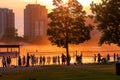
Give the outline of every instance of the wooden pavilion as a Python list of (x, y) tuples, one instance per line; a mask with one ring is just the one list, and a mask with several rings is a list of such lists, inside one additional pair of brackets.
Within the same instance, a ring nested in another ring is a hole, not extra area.
[(5, 56), (7, 56), (18, 57), (20, 53), (20, 45), (0, 45), (0, 57)]

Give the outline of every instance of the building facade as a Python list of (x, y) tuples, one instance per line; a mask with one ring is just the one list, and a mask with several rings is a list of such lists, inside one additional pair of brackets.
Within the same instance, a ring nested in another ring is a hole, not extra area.
[(32, 40), (37, 37), (40, 36), (46, 36), (46, 31), (48, 22), (47, 15), (47, 10), (45, 6), (42, 6), (38, 4), (28, 4), (24, 10), (24, 38), (26, 38), (28, 40)]
[(0, 8), (0, 40), (2, 37), (6, 32), (6, 28), (15, 27), (15, 18), (14, 13), (12, 9), (4, 8)]

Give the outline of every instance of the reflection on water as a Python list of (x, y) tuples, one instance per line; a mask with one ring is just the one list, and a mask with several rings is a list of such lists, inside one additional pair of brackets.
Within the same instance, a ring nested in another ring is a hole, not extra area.
[[(94, 61), (93, 55), (96, 54), (100, 53), (102, 56), (103, 57), (107, 58), (106, 57), (109, 52), (111, 59), (109, 60), (113, 61), (113, 54), (115, 53), (120, 54), (120, 48), (112, 46), (110, 47), (87, 47), (83, 46), (85, 47), (77, 46), (71, 46), (69, 47), (71, 59), (71, 63), (74, 63), (76, 60), (76, 54), (79, 55), (81, 54), (81, 50), (82, 52), (83, 58), (82, 62), (85, 63), (93, 63)], [(45, 46), (35, 46), (31, 45), (33, 46), (21, 46), (20, 55), (22, 58), (24, 54), (26, 56), (28, 52), (30, 55), (33, 55), (34, 53), (35, 57), (38, 57), (38, 62), (39, 62), (39, 57), (42, 56), (48, 57), (49, 55), (52, 59), (53, 56), (61, 56), (63, 52), (65, 55), (65, 49), (63, 48), (57, 48), (59, 47), (49, 45)], [(12, 58), (12, 62), (11, 65), (17, 65), (17, 60), (16, 58)], [(0, 60), (0, 67), (2, 66), (1, 63), (2, 65), (1, 61), (1, 57)], [(51, 59), (51, 63), (52, 65), (52, 61)], [(39, 63), (38, 63), (37, 63), (38, 66)], [(77, 54), (76, 52), (77, 50)]]

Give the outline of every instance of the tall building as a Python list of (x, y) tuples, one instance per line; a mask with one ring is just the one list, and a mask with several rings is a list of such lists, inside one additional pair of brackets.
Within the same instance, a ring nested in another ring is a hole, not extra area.
[(0, 8), (0, 38), (2, 38), (2, 37), (6, 32), (7, 34), (6, 29), (6, 28), (11, 27), (15, 27), (15, 20), (14, 13), (12, 9), (4, 8)]
[(46, 31), (48, 22), (47, 21), (47, 10), (45, 6), (42, 6), (38, 4), (28, 4), (24, 10), (24, 37), (29, 40), (32, 40), (38, 36), (46, 36)]

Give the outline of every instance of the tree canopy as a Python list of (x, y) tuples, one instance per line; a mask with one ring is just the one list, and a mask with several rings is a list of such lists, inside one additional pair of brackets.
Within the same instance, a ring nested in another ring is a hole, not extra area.
[(86, 27), (85, 22), (86, 13), (83, 9), (82, 5), (76, 0), (69, 0), (67, 1), (69, 2), (65, 3), (61, 0), (53, 0), (53, 5), (56, 7), (52, 10), (53, 11), (49, 13), (48, 16), (50, 19), (49, 27), (47, 31), (47, 33), (49, 37), (49, 39), (53, 45), (57, 45), (57, 46), (66, 48), (67, 57), (68, 61), (69, 60), (68, 56), (69, 58), (68, 44), (76, 44), (83, 43), (85, 41), (90, 39), (90, 31), (92, 30), (92, 26), (91, 25), (87, 25)]
[(99, 42), (100, 45), (105, 44), (103, 43), (109, 44), (113, 43), (118, 45), (119, 47), (120, 45), (120, 0), (101, 0), (101, 3), (97, 4), (97, 3), (92, 2), (91, 7), (92, 12), (95, 16), (95, 18), (98, 22), (98, 28), (102, 33), (102, 35)]

